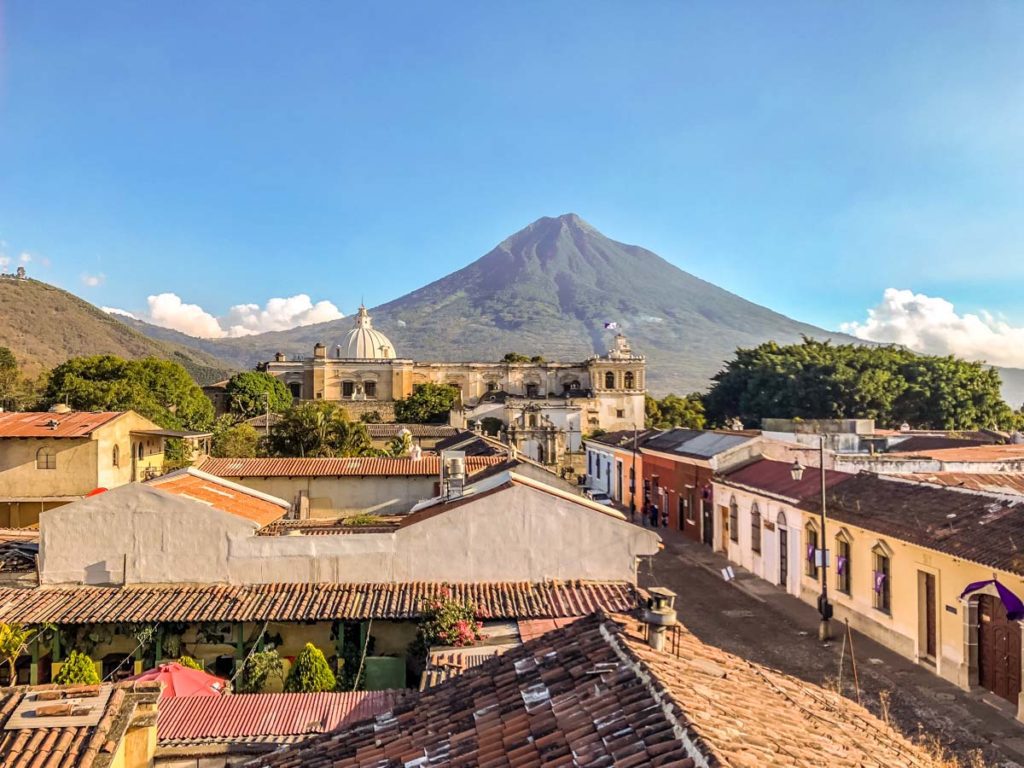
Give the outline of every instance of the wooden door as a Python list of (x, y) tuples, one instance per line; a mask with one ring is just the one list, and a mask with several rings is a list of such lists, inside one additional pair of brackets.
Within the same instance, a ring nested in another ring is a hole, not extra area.
[(1005, 608), (999, 599), (989, 595), (981, 595), (978, 606), (978, 655), (979, 681), (982, 686), (1016, 705), (1021, 687), (1021, 626), (1015, 621), (1009, 621)]
[(924, 588), (923, 593), (924, 607), (925, 643), (925, 655), (933, 660), (936, 658), (937, 644), (936, 588), (936, 582), (934, 574), (924, 573)]
[(727, 552), (728, 548), (728, 538), (729, 534), (728, 530), (729, 514), (729, 508), (724, 506), (720, 508), (720, 551)]
[(702, 515), (702, 530), (703, 542), (708, 546), (713, 548), (713, 525), (712, 506), (711, 502), (702, 499), (701, 503)]
[(779, 527), (778, 530), (779, 556), (779, 585), (786, 587), (788, 591), (788, 533), (787, 529)]

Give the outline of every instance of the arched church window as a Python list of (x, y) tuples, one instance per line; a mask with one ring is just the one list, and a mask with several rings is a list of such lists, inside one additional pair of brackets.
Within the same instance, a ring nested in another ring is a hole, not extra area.
[(115, 444), (112, 449), (112, 467), (120, 467), (120, 451), (119, 446)]
[(374, 381), (366, 381), (363, 386), (364, 392), (366, 397), (375, 399), (377, 395), (376, 382)]
[(634, 388), (635, 377), (633, 371), (626, 371), (624, 378), (624, 386), (626, 389), (630, 389)]
[(615, 377), (613, 371), (609, 371), (605, 373), (604, 380), (604, 385), (606, 389), (615, 389)]

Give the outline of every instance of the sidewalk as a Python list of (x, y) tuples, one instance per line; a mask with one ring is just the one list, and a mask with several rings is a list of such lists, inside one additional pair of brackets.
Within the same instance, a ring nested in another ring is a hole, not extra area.
[[(658, 528), (666, 548), (641, 568), (640, 581), (643, 586), (666, 586), (676, 591), (680, 621), (705, 642), (801, 678), (836, 688), (841, 674), (843, 694), (856, 700), (849, 648), (843, 649), (844, 623), (833, 622), (836, 639), (826, 645), (817, 641), (818, 614), (816, 609), (754, 575), (705, 546), (682, 536), (680, 532)], [(854, 631), (852, 635), (862, 703), (878, 716), (887, 697), (890, 722), (912, 737), (921, 732), (935, 736), (963, 758), (973, 750), (983, 750), (986, 765), (1024, 767), (1024, 725), (1017, 721), (1012, 705), (986, 692), (981, 694), (964, 691), (924, 668)], [(737, 577), (727, 583), (720, 572), (731, 565)], [(840, 654), (845, 662), (840, 671)]]

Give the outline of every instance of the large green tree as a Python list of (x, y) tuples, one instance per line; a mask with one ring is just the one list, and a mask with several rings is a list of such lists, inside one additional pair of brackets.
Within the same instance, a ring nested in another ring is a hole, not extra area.
[(14, 355), (8, 347), (0, 347), (0, 407), (11, 408), (17, 396), (21, 379), (21, 371)]
[(370, 455), (374, 453), (365, 423), (349, 421), (344, 410), (331, 402), (318, 401), (301, 403), (284, 412), (281, 417), (271, 428), (268, 448), (273, 455), (288, 457), (325, 457)]
[(231, 377), (226, 386), (229, 406), (232, 411), (246, 418), (261, 414), (267, 410), (269, 397), (269, 408), (271, 412), (280, 413), (291, 407), (293, 400), (292, 394), (284, 383), (276, 377), (261, 371), (244, 371)]
[(693, 429), (702, 429), (705, 424), (704, 407), (701, 394), (692, 394), (682, 397), (670, 393), (659, 401), (649, 395), (645, 395), (645, 404), (646, 426), (650, 428), (665, 429), (676, 427), (681, 427)]
[(718, 375), (704, 400), (707, 416), (713, 423), (722, 424), (737, 416), (748, 426), (759, 426), (762, 418), (874, 418), (880, 426), (895, 427), (905, 422), (920, 428), (963, 429), (1009, 426), (1014, 416), (1001, 397), (999, 374), (983, 364), (947, 357), (919, 355), (900, 347), (832, 344), (805, 338), (802, 343), (783, 346), (771, 341), (750, 349), (741, 349)]
[(69, 359), (52, 370), (42, 397), (44, 406), (65, 402), (76, 410), (133, 410), (167, 429), (205, 429), (212, 425), (214, 414), (212, 405), (181, 364), (154, 358), (127, 360), (111, 355), (97, 355)]
[(403, 423), (442, 423), (447, 421), (449, 413), (459, 400), (459, 389), (451, 385), (428, 382), (415, 385), (413, 392), (409, 397), (395, 402), (395, 413), (397, 421)]
[(226, 415), (219, 418), (214, 426), (211, 449), (211, 455), (220, 458), (253, 458), (257, 456), (261, 435), (252, 425), (246, 422), (235, 423), (230, 415)]

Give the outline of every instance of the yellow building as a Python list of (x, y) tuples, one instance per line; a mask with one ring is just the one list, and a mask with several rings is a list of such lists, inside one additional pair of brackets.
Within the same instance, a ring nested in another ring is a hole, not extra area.
[[(634, 353), (624, 335), (616, 334), (609, 352), (576, 362), (420, 362), (398, 357), (395, 348), (384, 334), (374, 328), (365, 307), (360, 307), (351, 330), (332, 348), (317, 342), (312, 357), (289, 360), (282, 352), (264, 366), (267, 372), (283, 381), (296, 399), (341, 402), (353, 417), (376, 411), (385, 421), (394, 421), (394, 401), (409, 397), (418, 383), (448, 384), (458, 389), (462, 399), (453, 424), (462, 427), (492, 419), (502, 422), (508, 442), (531, 459), (552, 466), (569, 455), (582, 453), (582, 436), (597, 429), (608, 431), (628, 429), (644, 424), (644, 397), (646, 390), (646, 367), (644, 355)], [(224, 382), (203, 389), (219, 409), (226, 408)]]
[(799, 482), (791, 479), (789, 463), (763, 460), (719, 477), (716, 499), (729, 500), (723, 508), (724, 548), (731, 559), (816, 606), (821, 592), (820, 548), (828, 549), (825, 578), (836, 618), (967, 690), (989, 690), (1010, 703), (1024, 720), (1024, 699), (1021, 694), (1022, 649), (1020, 615), (1015, 614), (1015, 598), (1024, 596), (1024, 558), (1015, 542), (1024, 528), (1024, 497), (955, 489), (870, 474), (827, 473), (826, 528), (823, 538), (820, 510), (820, 475), (817, 468), (808, 468)]
[(96, 488), (112, 488), (159, 473), (163, 467), (165, 438), (169, 434), (154, 423), (134, 412), (79, 412), (60, 409), (51, 412), (0, 413), (0, 527), (22, 527), (37, 524), (40, 512), (81, 498)]

